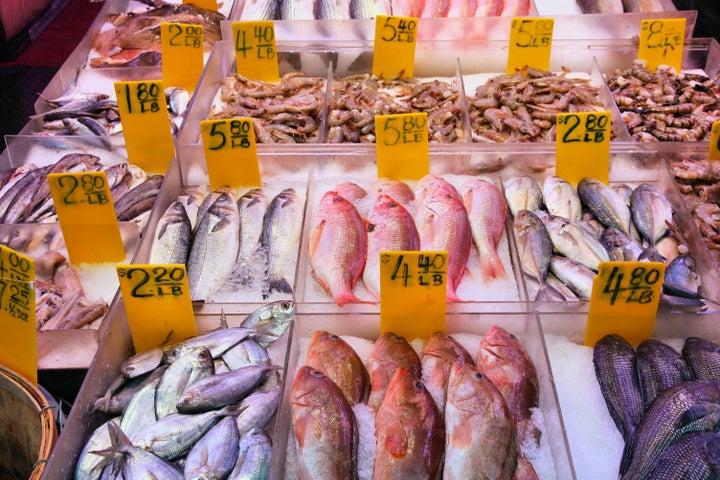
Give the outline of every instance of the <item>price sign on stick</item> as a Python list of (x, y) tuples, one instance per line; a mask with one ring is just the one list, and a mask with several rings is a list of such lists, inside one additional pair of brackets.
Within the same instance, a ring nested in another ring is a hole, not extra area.
[(385, 177), (408, 180), (419, 179), (429, 173), (429, 150), (427, 112), (418, 113), (375, 116), (376, 144), (376, 152), (379, 178)]
[(34, 263), (32, 259), (5, 246), (0, 244), (0, 327), (2, 331), (0, 338), (0, 363), (24, 376), (33, 383), (37, 384), (37, 345), (34, 278), (35, 280)]
[(510, 42), (507, 66), (507, 73), (511, 74), (527, 66), (543, 70), (549, 70), (554, 24), (554, 18), (513, 18), (511, 22)]
[(139, 81), (115, 82), (114, 86), (121, 118), (129, 161), (140, 166), (147, 171), (153, 173), (165, 173), (174, 157), (174, 147), (164, 91), (163, 82), (153, 80)]
[(70, 259), (74, 264), (113, 262), (123, 261), (126, 256), (105, 171), (97, 172), (77, 172), (48, 174), (47, 178)]
[(172, 23), (163, 22), (160, 26), (161, 38), (162, 68), (163, 84), (173, 86), (182, 87), (191, 92), (196, 88), (204, 67), (204, 35), (202, 26), (194, 24)]
[(596, 178), (605, 183), (608, 182), (611, 127), (610, 112), (585, 112), (557, 114), (556, 153), (556, 174), (575, 186), (584, 177)]
[(429, 338), (432, 333), (445, 330), (446, 293), (447, 289), (447, 251), (392, 251), (380, 253), (380, 271), (381, 333), (392, 331), (409, 339), (418, 338)]
[(714, 160), (720, 160), (720, 120), (713, 122), (711, 131), (711, 135), (709, 145), (709, 149), (708, 158)]
[(200, 122), (202, 137), (211, 190), (226, 185), (234, 188), (243, 187), (261, 187), (261, 182), (253, 122), (251, 118), (235, 118), (224, 120), (205, 120)]
[(593, 346), (597, 340), (610, 333), (619, 334), (635, 345), (652, 335), (664, 278), (665, 266), (663, 262), (602, 262), (599, 266), (599, 271), (593, 283), (584, 345)]
[(232, 27), (237, 67), (237, 73), (254, 80), (270, 82), (279, 82), (279, 70), (274, 29), (274, 21), (240, 21), (232, 23)]
[(134, 345), (137, 352), (145, 351), (160, 345), (169, 338), (174, 342), (195, 336), (196, 330), (185, 264), (130, 265), (124, 264), (117, 266), (120, 288)]
[(377, 15), (375, 25), (374, 49), (373, 56), (372, 74), (382, 78), (409, 78), (414, 76), (414, 64), (418, 19), (409, 17)]
[(668, 65), (673, 67), (677, 72), (681, 71), (686, 23), (686, 18), (677, 18), (675, 19), (664, 19), (642, 20), (641, 26), (638, 58), (647, 61), (647, 68), (653, 71), (660, 65)]

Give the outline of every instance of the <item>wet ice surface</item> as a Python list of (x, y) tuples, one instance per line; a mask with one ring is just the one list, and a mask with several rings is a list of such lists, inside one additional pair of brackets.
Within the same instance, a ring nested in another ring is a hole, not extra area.
[[(459, 285), (456, 294), (464, 301), (519, 301), (518, 287), (514, 277), (511, 261), (507, 233), (506, 229), (498, 246), (498, 252), (508, 275), (507, 279), (486, 280), (481, 272), (478, 250), (472, 245), (465, 273)], [(366, 218), (374, 203), (376, 197), (369, 192), (373, 179), (345, 176), (334, 178), (325, 177), (321, 180), (314, 182), (308, 197), (306, 229), (304, 233), (304, 244), (307, 245), (307, 237), (311, 232), (314, 225), (313, 219), (318, 209), (322, 196), (340, 183), (349, 181), (357, 184), (368, 192), (368, 196), (353, 202), (362, 218)], [(332, 301), (331, 297), (322, 287), (315, 276), (310, 274), (312, 269), (309, 256), (305, 256), (306, 262), (302, 267), (307, 271), (308, 275), (301, 275), (306, 283), (303, 300), (310, 302), (325, 302)], [(363, 283), (361, 277), (353, 291), (358, 298), (365, 301), (376, 301)], [(464, 175), (449, 175), (440, 175), (457, 188), (463, 194), (462, 185), (467, 179), (476, 177)], [(418, 205), (413, 201), (404, 206), (414, 218), (419, 231), (419, 221), (416, 215)], [(498, 187), (498, 182), (488, 177), (477, 177), (489, 181)], [(406, 182), (413, 191), (417, 182)]]
[[(358, 424), (359, 435), (358, 454), (358, 471), (360, 480), (372, 479), (375, 450), (375, 439), (374, 412), (365, 404), (357, 404), (353, 408)], [(520, 448), (533, 465), (540, 480), (557, 479), (551, 450), (544, 423), (544, 417), (540, 408), (534, 408), (532, 418), (542, 433), (539, 446), (523, 444)], [(374, 342), (360, 337), (341, 335), (339, 336), (353, 348), (365, 364), (373, 348)], [(287, 448), (285, 475), (285, 479), (297, 479), (297, 455), (294, 436), (291, 428)], [(474, 360), (477, 356), (482, 335), (460, 333), (452, 335), (468, 352)], [(297, 371), (304, 363), (310, 341), (309, 337), (298, 338), (298, 360), (295, 371), (288, 375), (290, 379), (294, 378)], [(424, 346), (424, 341), (416, 339), (410, 342), (415, 351), (420, 355)], [(292, 388), (289, 383), (287, 388)]]

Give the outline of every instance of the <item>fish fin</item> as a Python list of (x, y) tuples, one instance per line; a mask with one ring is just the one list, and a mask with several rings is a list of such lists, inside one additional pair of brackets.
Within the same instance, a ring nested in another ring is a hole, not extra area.
[(717, 422), (718, 418), (720, 415), (720, 406), (713, 402), (701, 401), (687, 409), (680, 417), (678, 421), (678, 427), (681, 428), (688, 426), (690, 424), (694, 424), (691, 430), (696, 431), (699, 429), (706, 430), (703, 426), (712, 429)]
[(535, 297), (534, 301), (566, 301), (565, 296), (556, 289), (547, 283), (543, 282), (540, 287)]
[(480, 255), (480, 261), (482, 273), (486, 280), (495, 280), (499, 279), (506, 280), (508, 277), (500, 256), (495, 251), (493, 254)]
[(313, 229), (308, 239), (308, 251), (311, 257), (314, 255), (320, 243), (320, 238), (321, 238), (325, 223), (325, 220), (321, 220)]
[(370, 301), (364, 301), (355, 296), (355, 294), (351, 291), (347, 292), (338, 292), (333, 295), (333, 299), (337, 305), (341, 307), (348, 303), (375, 303)]
[(291, 286), (287, 280), (280, 275), (274, 274), (268, 277), (268, 282), (269, 286), (268, 289), (268, 293), (274, 292), (278, 292), (292, 294), (293, 290)]
[(659, 253), (656, 249), (654, 245), (650, 245), (649, 247), (645, 248), (638, 258), (638, 262), (646, 259), (650, 261), (657, 262), (661, 262), (665, 263), (666, 259), (661, 255)]
[(215, 224), (211, 230), (211, 234), (222, 230), (228, 227), (230, 227), (232, 223), (230, 219), (226, 217), (223, 217), (219, 222)]
[(388, 429), (388, 433), (385, 440), (385, 449), (395, 458), (404, 458), (407, 454), (409, 446), (408, 443), (408, 439), (402, 427), (398, 425), (397, 428)]

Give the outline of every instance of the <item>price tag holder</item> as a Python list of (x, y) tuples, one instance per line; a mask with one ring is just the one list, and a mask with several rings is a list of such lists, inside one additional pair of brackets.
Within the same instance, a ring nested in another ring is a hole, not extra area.
[(709, 147), (708, 158), (714, 160), (720, 160), (720, 120), (714, 122), (712, 126)]
[(511, 25), (510, 40), (507, 67), (507, 73), (512, 74), (526, 66), (547, 71), (550, 67), (550, 62), (554, 24), (554, 18), (512, 18)]
[(681, 71), (686, 23), (686, 18), (671, 19), (642, 20), (641, 25), (638, 58), (647, 62), (647, 68), (653, 72), (659, 65), (668, 65), (673, 67), (677, 72)]
[(248, 78), (259, 81), (272, 82), (279, 82), (279, 70), (273, 20), (265, 21), (238, 21), (232, 23), (236, 62), (238, 73)]
[(378, 178), (384, 177), (407, 180), (418, 180), (429, 173), (429, 140), (427, 112), (390, 115), (375, 115), (376, 150), (378, 174)]
[(608, 183), (611, 128), (610, 112), (603, 112), (589, 112), (563, 113), (557, 115), (556, 146), (556, 174), (575, 186), (584, 177), (596, 178), (604, 183)]
[(77, 172), (48, 174), (47, 179), (56, 209), (60, 225), (71, 262), (75, 264), (88, 263), (118, 262), (124, 260), (126, 255), (105, 171), (96, 172)]
[(418, 19), (409, 17), (377, 15), (375, 25), (374, 48), (373, 56), (372, 75), (383, 78), (410, 78), (414, 76), (414, 65)]
[(142, 352), (158, 346), (170, 338), (174, 343), (197, 335), (185, 264), (123, 264), (117, 266), (120, 287), (131, 333), (136, 352)]
[(211, 189), (227, 186), (232, 188), (245, 187), (261, 187), (261, 181), (253, 122), (252, 118), (235, 118), (224, 120), (203, 120), (200, 124), (206, 162)]
[(381, 333), (392, 331), (409, 339), (420, 338), (426, 339), (436, 331), (445, 332), (446, 295), (447, 287), (447, 251), (386, 251), (380, 253), (380, 293)]
[(217, 0), (183, 0), (182, 4), (193, 4), (201, 8), (212, 11), (218, 11), (218, 7)]
[(35, 277), (34, 262), (31, 258), (0, 244), (0, 327), (2, 331), (0, 338), (0, 363), (22, 375), (37, 385), (37, 356), (36, 309), (34, 282)]
[(612, 333), (621, 335), (635, 345), (652, 336), (665, 273), (665, 265), (661, 262), (600, 262), (599, 273), (594, 278), (585, 337), (585, 345), (592, 346), (602, 337)]
[(194, 24), (172, 23), (163, 22), (160, 26), (161, 36), (162, 70), (163, 84), (168, 85), (182, 87), (190, 92), (194, 91), (198, 83), (204, 67), (204, 35), (202, 26)]
[(131, 81), (115, 82), (114, 86), (121, 118), (129, 161), (140, 166), (150, 173), (160, 173), (165, 174), (175, 154), (166, 101), (162, 81), (152, 80), (145, 81)]

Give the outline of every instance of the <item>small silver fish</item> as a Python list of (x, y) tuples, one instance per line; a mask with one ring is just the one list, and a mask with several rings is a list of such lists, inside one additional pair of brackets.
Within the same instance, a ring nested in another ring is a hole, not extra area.
[(275, 414), (279, 405), (281, 398), (281, 387), (279, 386), (270, 390), (257, 390), (242, 400), (240, 407), (242, 410), (235, 420), (239, 431), (239, 435), (243, 435), (254, 428), (265, 428)]
[(153, 243), (151, 248), (149, 264), (186, 264), (188, 259), (192, 232), (192, 227), (184, 206), (181, 201), (176, 201), (168, 208), (159, 221)]
[(224, 479), (234, 468), (238, 456), (240, 436), (233, 417), (225, 417), (219, 421), (192, 447), (185, 460), (184, 478), (196, 480), (209, 479)]
[(270, 438), (264, 430), (255, 427), (240, 438), (238, 459), (235, 467), (228, 478), (228, 480), (259, 480), (269, 478), (270, 463), (272, 448), (272, 443)]
[(241, 327), (256, 330), (252, 336), (254, 340), (264, 347), (269, 346), (286, 332), (291, 322), (294, 318), (295, 308), (295, 302), (291, 300), (281, 300), (266, 304), (260, 307), (247, 316), (241, 323)]
[(549, 213), (552, 215), (563, 217), (573, 221), (579, 221), (582, 217), (582, 207), (580, 199), (575, 188), (561, 177), (555, 176), (549, 176), (544, 180), (543, 187), (543, 194), (544, 202)]
[(607, 252), (600, 242), (592, 235), (575, 223), (560, 217), (555, 217), (551, 216), (544, 222), (550, 236), (555, 251), (597, 272), (600, 262), (609, 261), (609, 256)]
[(537, 180), (528, 176), (515, 176), (503, 182), (505, 196), (512, 215), (516, 216), (519, 211), (526, 210), (533, 212), (539, 209), (543, 201), (543, 195), (542, 188)]
[(643, 183), (637, 187), (633, 192), (630, 205), (632, 218), (634, 224), (644, 239), (648, 242), (649, 246), (640, 257), (661, 260), (655, 246), (657, 241), (668, 232), (668, 225), (672, 224), (673, 220), (673, 210), (671, 205), (664, 195), (655, 187), (651, 185)]
[(577, 189), (578, 194), (584, 206), (602, 223), (607, 227), (613, 227), (621, 231), (627, 235), (629, 233), (630, 219), (630, 211), (624, 199), (614, 190), (598, 180), (590, 178), (584, 178), (579, 181)]
[(182, 353), (175, 362), (170, 365), (164, 373), (158, 385), (155, 400), (155, 407), (157, 418), (161, 419), (177, 411), (177, 404), (182, 394), (195, 383), (214, 374), (214, 364), (210, 351), (204, 347), (185, 348)]
[(273, 292), (292, 293), (292, 287), (288, 281), (283, 275), (287, 265), (292, 263), (296, 254), (302, 226), (303, 206), (298, 195), (294, 189), (288, 188), (279, 193), (270, 203), (263, 219), (263, 224), (260, 242), (266, 255), (267, 263), (266, 275), (268, 286), (268, 294)]

